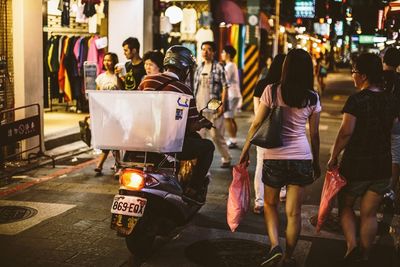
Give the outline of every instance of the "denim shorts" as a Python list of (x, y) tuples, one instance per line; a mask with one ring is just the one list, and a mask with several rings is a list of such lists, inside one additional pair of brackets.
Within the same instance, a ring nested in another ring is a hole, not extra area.
[(386, 193), (390, 188), (391, 183), (391, 179), (381, 179), (383, 180), (363, 181), (348, 181), (346, 185), (340, 190), (339, 194), (344, 193), (359, 197), (363, 196), (366, 192), (367, 190), (372, 191), (380, 195), (382, 195)]
[(303, 186), (311, 184), (314, 180), (313, 175), (312, 160), (263, 160), (263, 167), (262, 180), (264, 184), (274, 188), (280, 188), (286, 185), (296, 185)]

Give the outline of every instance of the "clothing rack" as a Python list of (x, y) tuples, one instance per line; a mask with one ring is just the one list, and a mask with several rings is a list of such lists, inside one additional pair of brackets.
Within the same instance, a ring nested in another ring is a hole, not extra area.
[(86, 31), (77, 31), (76, 29), (62, 28), (56, 28), (52, 27), (52, 28), (47, 27), (43, 27), (43, 31), (48, 33), (51, 35), (78, 35), (87, 36), (96, 35), (96, 33), (90, 33)]

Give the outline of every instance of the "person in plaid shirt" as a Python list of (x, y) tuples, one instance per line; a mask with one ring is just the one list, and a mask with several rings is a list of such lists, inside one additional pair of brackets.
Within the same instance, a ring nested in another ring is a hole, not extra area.
[[(215, 112), (209, 112), (205, 111), (203, 114), (206, 118), (212, 122), (215, 127), (209, 131), (212, 139), (218, 150), (221, 155), (222, 163), (221, 168), (230, 168), (231, 164), (231, 157), (224, 136), (224, 119), (223, 114), (227, 109), (228, 99), (227, 94), (228, 84), (226, 78), (224, 67), (215, 60), (214, 57), (216, 49), (214, 42), (204, 42), (201, 47), (202, 51), (202, 57), (203, 61), (197, 68), (194, 75), (194, 96), (195, 96), (198, 108), (206, 106), (208, 101), (213, 98), (217, 98), (223, 102), (223, 105)], [(204, 129), (199, 132), (204, 139), (207, 135), (207, 133)]]

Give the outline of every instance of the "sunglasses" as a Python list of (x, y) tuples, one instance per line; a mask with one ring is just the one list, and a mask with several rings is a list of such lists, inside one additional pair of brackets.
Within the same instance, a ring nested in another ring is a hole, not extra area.
[(361, 73), (359, 71), (355, 70), (351, 70), (351, 74), (357, 73)]

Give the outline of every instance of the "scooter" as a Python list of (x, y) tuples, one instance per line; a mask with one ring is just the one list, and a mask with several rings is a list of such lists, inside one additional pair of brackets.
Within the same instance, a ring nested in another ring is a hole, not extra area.
[[(117, 231), (118, 235), (125, 237), (127, 247), (132, 254), (138, 258), (144, 259), (149, 256), (156, 236), (167, 236), (175, 229), (188, 223), (193, 216), (198, 212), (202, 205), (185, 199), (183, 193), (188, 182), (191, 178), (191, 171), (197, 160), (181, 161), (177, 160), (176, 154), (163, 154), (151, 152), (133, 152), (120, 163), (122, 167), (120, 171), (119, 178), (120, 185), (119, 194), (115, 195), (111, 208), (112, 217), (111, 220), (111, 228)], [(221, 101), (212, 98), (208, 103), (206, 108), (210, 110), (216, 110), (221, 106)], [(208, 183), (203, 189), (205, 195), (207, 192)]]

